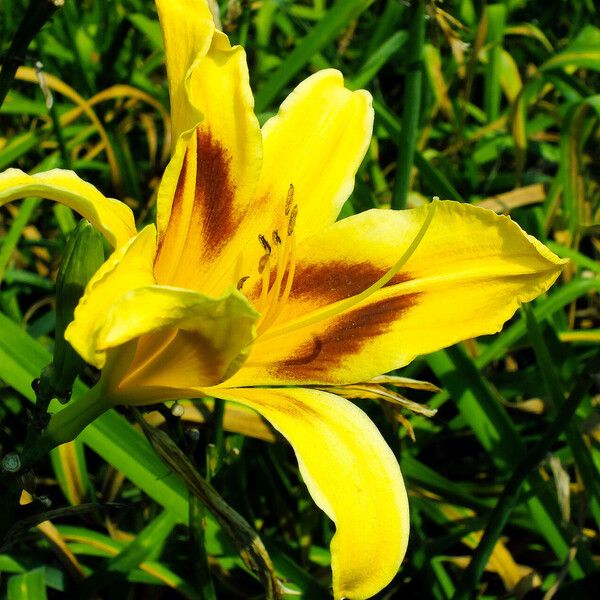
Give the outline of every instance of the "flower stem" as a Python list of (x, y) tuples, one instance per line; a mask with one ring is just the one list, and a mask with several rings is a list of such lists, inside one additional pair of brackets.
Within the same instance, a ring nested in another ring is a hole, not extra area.
[(113, 406), (112, 402), (106, 394), (103, 386), (97, 385), (87, 392), (67, 404), (62, 410), (53, 414), (48, 425), (41, 435), (36, 438), (32, 445), (24, 450), (22, 458), (23, 469), (29, 468), (52, 449), (60, 445), (73, 440), (92, 422)]

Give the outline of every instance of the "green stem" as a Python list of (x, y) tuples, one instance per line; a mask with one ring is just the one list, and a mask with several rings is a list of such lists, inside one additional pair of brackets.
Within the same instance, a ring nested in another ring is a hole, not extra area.
[(0, 73), (0, 106), (2, 106), (5, 98), (13, 83), (18, 67), (34, 37), (57, 10), (64, 4), (64, 0), (31, 0), (18, 28), (13, 37), (11, 45), (2, 61), (2, 69)]
[(410, 181), (414, 160), (421, 106), (421, 98), (423, 67), (423, 52), (425, 25), (425, 0), (413, 0), (410, 9), (409, 53), (404, 96), (404, 110), (400, 135), (396, 174), (396, 178), (391, 203), (392, 209), (402, 209), (406, 207), (410, 185)]
[(60, 411), (52, 415), (49, 424), (40, 436), (36, 438), (29, 448), (25, 448), (22, 458), (23, 469), (29, 468), (52, 449), (60, 445), (73, 440), (92, 422), (113, 406), (105, 391), (103, 386), (97, 385), (86, 393), (71, 401)]
[(212, 415), (213, 433), (214, 452), (212, 456), (209, 455), (209, 459), (207, 463), (207, 481), (211, 481), (214, 476), (218, 472), (222, 465), (224, 453), (224, 440), (225, 442), (223, 419), (224, 421), (225, 401), (215, 398), (213, 411)]
[(587, 392), (593, 381), (592, 376), (600, 367), (600, 352), (596, 354), (585, 366), (582, 376), (569, 396), (561, 405), (546, 432), (536, 445), (517, 466), (492, 512), (483, 535), (461, 579), (452, 600), (468, 600), (475, 596), (475, 589), (482, 575), (486, 565), (508, 519), (519, 499), (522, 487), (529, 474), (533, 471), (544, 458), (561, 434), (565, 430)]

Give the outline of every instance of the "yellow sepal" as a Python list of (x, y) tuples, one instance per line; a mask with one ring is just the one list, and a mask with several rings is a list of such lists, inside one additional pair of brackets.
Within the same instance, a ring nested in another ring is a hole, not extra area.
[(14, 200), (30, 197), (38, 197), (55, 201), (67, 206), (86, 218), (92, 225), (102, 233), (113, 247), (119, 247), (137, 233), (132, 211), (126, 204), (114, 199), (106, 198), (92, 185), (81, 179), (72, 171), (56, 169), (33, 175), (29, 175), (18, 169), (11, 168), (0, 174), (0, 206)]
[(363, 412), (349, 401), (329, 393), (301, 388), (277, 389), (213, 389), (204, 392), (228, 400), (233, 400), (256, 410), (287, 438), (295, 452), (303, 479), (316, 503), (335, 522), (336, 530), (331, 546), (334, 597), (357, 600), (371, 597), (388, 584), (397, 572), (407, 547), (409, 528), (409, 516), (407, 496), (397, 460), (375, 426)]

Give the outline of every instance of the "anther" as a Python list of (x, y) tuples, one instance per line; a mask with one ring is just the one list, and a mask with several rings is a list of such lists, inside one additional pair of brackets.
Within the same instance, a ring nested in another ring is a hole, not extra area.
[(271, 253), (271, 247), (269, 243), (266, 239), (262, 234), (259, 234), (258, 238), (264, 250), (269, 254)]
[(293, 202), (294, 198), (294, 194), (295, 190), (294, 185), (290, 183), (290, 185), (288, 189), (285, 207), (285, 217), (289, 214), (292, 207)]
[(240, 279), (237, 284), (237, 290), (241, 290), (242, 289), (244, 284), (249, 278), (249, 276), (245, 276), (241, 278)]
[(274, 230), (272, 234), (272, 240), (275, 245), (281, 245), (282, 243), (282, 241), (277, 230)]
[(265, 268), (269, 261), (270, 255), (269, 251), (266, 254), (261, 257), (259, 261), (258, 270), (259, 274), (262, 274)]
[(288, 236), (291, 236), (293, 234), (296, 222), (296, 220), (298, 213), (298, 206), (294, 205), (292, 209), (289, 217), (288, 226)]

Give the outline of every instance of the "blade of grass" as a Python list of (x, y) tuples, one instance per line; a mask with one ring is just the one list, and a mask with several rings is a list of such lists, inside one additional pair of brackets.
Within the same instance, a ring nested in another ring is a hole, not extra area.
[[(451, 395), (459, 411), (479, 441), (499, 468), (508, 472), (514, 464), (518, 464), (525, 453), (525, 448), (523, 442), (506, 411), (490, 388), (488, 383), (459, 345), (446, 350), (437, 352), (427, 357), (427, 362)], [(527, 499), (527, 505), (538, 530), (560, 560), (564, 560), (568, 554), (570, 546), (570, 538), (559, 526), (560, 519), (558, 507), (554, 497), (546, 493), (539, 476), (533, 475), (526, 484), (527, 491), (532, 489), (538, 492)], [(592, 557), (588, 549), (582, 546), (576, 558), (570, 565), (570, 571), (575, 579), (594, 569)]]
[(214, 586), (209, 567), (205, 539), (205, 530), (206, 524), (204, 507), (199, 499), (190, 493), (189, 506), (190, 542), (197, 587), (199, 591), (202, 600), (217, 600)]
[[(434, 190), (436, 194), (446, 199), (451, 199), (459, 201), (465, 201), (461, 195), (440, 170), (434, 167), (419, 151), (415, 149), (414, 159), (414, 163), (420, 173), (427, 182), (428, 186)], [(390, 136), (394, 144), (399, 147), (400, 144), (402, 127), (398, 118), (381, 99), (375, 99), (373, 103), (377, 118), (377, 122), (383, 126)]]
[(504, 36), (504, 29), (506, 17), (506, 6), (503, 4), (492, 4), (487, 6), (486, 10), (488, 15), (488, 26), (486, 43), (489, 47), (488, 56), (488, 64), (485, 72), (484, 85), (484, 109), (490, 123), (496, 120), (499, 115), (499, 111), (501, 94), (502, 50), (502, 43)]
[(357, 74), (350, 78), (346, 84), (349, 89), (356, 90), (367, 86), (383, 66), (395, 56), (402, 48), (408, 40), (408, 33), (404, 31), (397, 31), (369, 56), (367, 61), (362, 65)]
[[(545, 341), (538, 323), (529, 305), (523, 305), (522, 310), (525, 315), (529, 338), (535, 353), (545, 387), (555, 409), (562, 404), (565, 394), (565, 386), (555, 365), (560, 363), (560, 358), (556, 356), (551, 356), (549, 348)], [(573, 420), (566, 425), (564, 430), (566, 438), (585, 489), (589, 504), (590, 511), (600, 529), (600, 481), (597, 471), (576, 423)]]
[[(537, 320), (541, 321), (575, 300), (592, 291), (600, 291), (600, 279), (578, 279), (564, 285), (545, 299), (537, 304), (533, 310)], [(479, 369), (482, 369), (493, 361), (501, 357), (507, 349), (516, 343), (527, 334), (525, 320), (521, 319), (506, 329), (475, 359), (475, 363)]]
[(338, 33), (372, 4), (373, 0), (338, 0), (305, 37), (297, 41), (296, 47), (286, 58), (258, 91), (255, 97), (256, 112), (263, 112), (270, 105), (277, 95), (284, 87), (310, 60), (313, 56), (334, 39)]
[(453, 600), (468, 600), (474, 596), (477, 584), (484, 570), (495, 544), (519, 499), (521, 491), (528, 477), (536, 468), (568, 425), (592, 383), (591, 375), (600, 368), (600, 353), (596, 353), (594, 357), (588, 361), (583, 373), (569, 397), (561, 403), (555, 417), (543, 436), (531, 451), (525, 454), (525, 458), (519, 462), (490, 516), (489, 520), (483, 535), (461, 579)]
[(425, 30), (425, 0), (413, 0), (409, 9), (410, 26), (409, 35), (409, 47), (407, 59), (407, 70), (405, 81), (404, 103), (401, 133), (401, 139), (398, 144), (399, 150), (396, 169), (396, 177), (392, 196), (391, 207), (395, 209), (401, 209), (406, 207), (414, 161), (414, 156), (417, 139), (419, 120), (421, 112), (421, 93), (423, 74), (423, 49)]
[(90, 489), (90, 481), (84, 454), (83, 443), (77, 439), (76, 440), (60, 446), (51, 451), (51, 459), (55, 475), (63, 493), (70, 504), (74, 505), (82, 503), (85, 499)]
[[(64, 525), (60, 525), (57, 529), (63, 539), (69, 542), (69, 548), (79, 556), (88, 556), (112, 558), (123, 552), (127, 547), (127, 543), (86, 528)], [(161, 583), (176, 590), (184, 597), (193, 600), (198, 600), (197, 591), (188, 583), (162, 563), (146, 560), (133, 569), (126, 573), (127, 579), (131, 581), (140, 581), (154, 584)]]
[(7, 265), (11, 257), (13, 252), (17, 245), (23, 230), (28, 224), (35, 209), (39, 205), (40, 199), (28, 198), (19, 207), (17, 216), (13, 220), (10, 226), (8, 233), (3, 237), (0, 248), (0, 282), (2, 281)]
[(7, 590), (7, 600), (46, 600), (45, 569), (41, 567), (31, 571), (10, 577), (8, 581)]
[(128, 573), (153, 556), (160, 553), (160, 549), (176, 524), (176, 519), (171, 511), (165, 510), (154, 519), (120, 552), (101, 567), (95, 570), (94, 574), (86, 579), (79, 592), (83, 597), (87, 597), (100, 590), (104, 589), (119, 579), (125, 577)]

